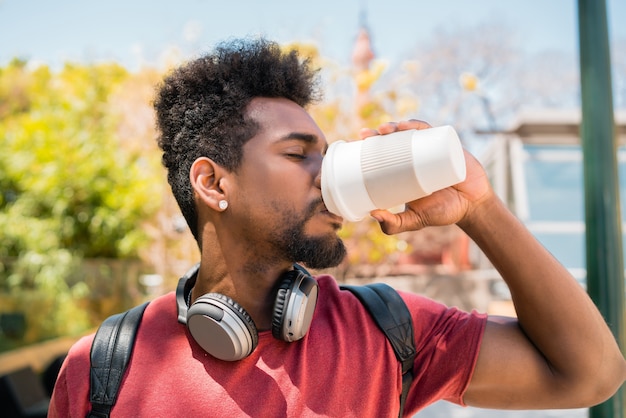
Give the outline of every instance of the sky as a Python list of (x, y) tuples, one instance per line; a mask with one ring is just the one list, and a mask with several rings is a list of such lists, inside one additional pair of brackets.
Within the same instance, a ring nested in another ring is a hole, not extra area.
[[(552, 50), (577, 53), (577, 1), (573, 0), (403, 0), (318, 0), (305, 2), (293, 0), (0, 0), (0, 67), (16, 57), (58, 68), (67, 61), (88, 63), (114, 59), (130, 69), (161, 64), (168, 51), (177, 50), (183, 59), (211, 49), (218, 42), (229, 38), (262, 35), (280, 42), (302, 41), (316, 43), (323, 57), (348, 65), (359, 24), (365, 21), (370, 31), (376, 57), (392, 62), (400, 60), (413, 48), (429, 39), (435, 30), (498, 21), (512, 28), (527, 51)], [(626, 40), (626, 0), (606, 0), (610, 41)]]

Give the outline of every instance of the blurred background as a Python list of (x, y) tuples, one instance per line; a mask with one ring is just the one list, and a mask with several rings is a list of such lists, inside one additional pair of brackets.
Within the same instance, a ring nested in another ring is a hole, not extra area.
[[(46, 375), (53, 375), (62, 356), (77, 338), (92, 331), (106, 317), (174, 289), (177, 280), (199, 257), (198, 249), (170, 193), (160, 161), (151, 103), (155, 87), (169, 69), (229, 38), (262, 35), (299, 50), (321, 68), (325, 99), (310, 110), (330, 141), (356, 138), (359, 128), (391, 120), (418, 118), (435, 125), (454, 125), (463, 142), (486, 165), (497, 192), (536, 235), (586, 286), (583, 168), (580, 141), (581, 100), (577, 4), (574, 0), (474, 0), (406, 1), (394, 0), (223, 2), (203, 0), (152, 1), (0, 0), (0, 376), (17, 381), (45, 380), (41, 392), (31, 396), (32, 405), (50, 395)], [(342, 282), (386, 281), (396, 287), (418, 292), (462, 308), (514, 315), (506, 287), (476, 247), (454, 226), (388, 237), (370, 220), (345, 225), (341, 233), (349, 249), (349, 259), (331, 271)], [(606, 0), (616, 132), (620, 145), (626, 138), (626, 2)], [(451, 407), (437, 404), (418, 415), (424, 417), (490, 417), (489, 412)], [(585, 410), (559, 412), (494, 412), (494, 417), (583, 417)], [(626, 150), (618, 150), (620, 190), (626, 185)]]

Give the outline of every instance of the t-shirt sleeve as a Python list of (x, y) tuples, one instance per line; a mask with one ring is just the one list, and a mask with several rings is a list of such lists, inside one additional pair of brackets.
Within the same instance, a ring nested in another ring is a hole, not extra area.
[(436, 401), (444, 399), (464, 406), (463, 396), (473, 374), (487, 318), (487, 314), (481, 314), (475, 311), (468, 313), (453, 307), (448, 307), (438, 302), (419, 295), (400, 292), (412, 314), (417, 355), (413, 366), (414, 380), (407, 400), (408, 404), (421, 408)]
[(89, 396), (89, 358), (91, 343), (93, 339), (93, 335), (82, 338), (71, 348), (59, 372), (55, 385), (49, 406), (48, 417), (84, 417), (90, 409)]
[(60, 371), (55, 383), (54, 392), (51, 398), (47, 418), (59, 418), (68, 416), (69, 407), (69, 403), (66, 380), (66, 375), (63, 367)]

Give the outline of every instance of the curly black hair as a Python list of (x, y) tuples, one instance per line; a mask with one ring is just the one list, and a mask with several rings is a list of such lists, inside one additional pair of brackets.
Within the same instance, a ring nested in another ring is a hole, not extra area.
[(283, 51), (277, 43), (260, 38), (231, 40), (218, 45), (213, 52), (193, 60), (176, 69), (166, 77), (158, 88), (154, 104), (159, 132), (158, 144), (163, 152), (162, 161), (168, 172), (168, 182), (194, 237), (199, 242), (196, 209), (189, 177), (191, 166), (196, 159), (203, 156), (210, 158), (230, 171), (236, 171), (242, 161), (243, 145), (259, 130), (256, 122), (246, 116), (246, 107), (254, 97), (286, 98), (304, 107), (320, 98), (317, 70), (312, 69), (309, 60), (301, 58), (295, 50)]

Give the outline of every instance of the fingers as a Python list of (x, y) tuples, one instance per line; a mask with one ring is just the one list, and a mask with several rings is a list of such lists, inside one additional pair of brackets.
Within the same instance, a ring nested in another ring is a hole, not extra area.
[(375, 210), (370, 212), (370, 216), (378, 222), (381, 228), (382, 232), (388, 235), (394, 235), (396, 228), (392, 225), (394, 225), (394, 215), (389, 212), (385, 210)]
[(412, 119), (403, 121), (395, 122), (389, 122), (382, 124), (378, 127), (378, 131), (382, 134), (387, 134), (398, 131), (413, 129), (426, 129), (431, 128), (431, 125), (424, 121), (416, 119)]
[(393, 235), (402, 232), (419, 230), (424, 226), (422, 222), (415, 217), (413, 213), (406, 211), (396, 214), (390, 212), (386, 210), (381, 210), (377, 209), (370, 212), (370, 216), (379, 222), (382, 232), (388, 235)]
[(368, 128), (364, 128), (360, 130), (359, 135), (360, 139), (364, 139), (371, 136), (389, 134), (398, 131), (413, 129), (426, 129), (431, 128), (431, 125), (424, 121), (416, 119), (405, 120), (407, 121), (393, 122), (387, 122), (379, 125), (377, 129)]
[(378, 130), (382, 135), (383, 135), (398, 131), (398, 123), (396, 122), (389, 122), (379, 125)]
[(410, 119), (410, 120), (398, 122), (398, 130), (417, 129), (427, 129), (432, 127), (430, 124), (424, 121), (416, 119)]
[(380, 134), (377, 130), (369, 128), (362, 128), (359, 132), (359, 137), (360, 139), (364, 139), (368, 137), (373, 136), (380, 135)]
[(366, 128), (361, 129), (359, 133), (360, 139), (364, 139), (371, 136), (388, 134), (394, 132), (398, 130), (398, 123), (394, 122), (386, 122), (386, 123), (379, 125), (378, 129)]

